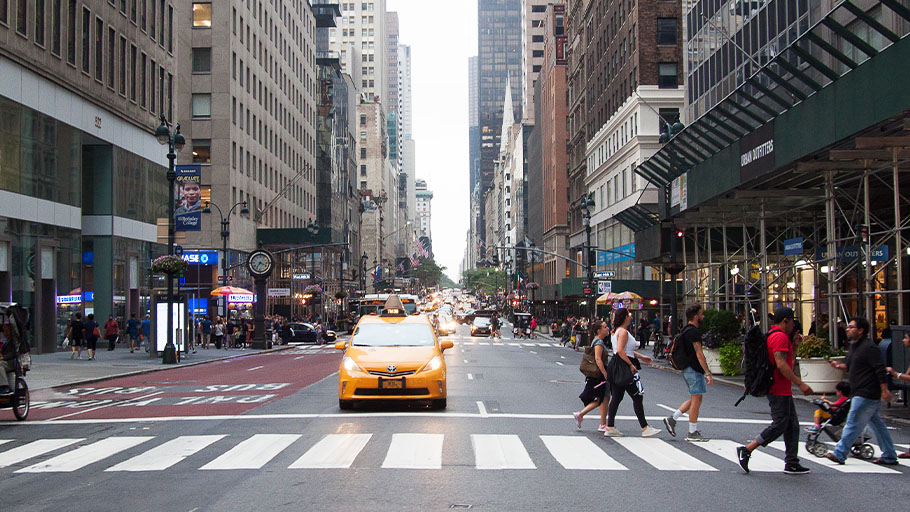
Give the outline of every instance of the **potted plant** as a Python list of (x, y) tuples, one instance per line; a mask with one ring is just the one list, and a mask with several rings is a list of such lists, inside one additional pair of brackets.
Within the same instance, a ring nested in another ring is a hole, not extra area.
[(723, 340), (717, 328), (712, 326), (702, 335), (702, 348), (705, 356), (709, 371), (713, 374), (722, 374), (723, 372), (720, 361), (720, 349), (723, 343)]
[(312, 284), (305, 287), (304, 292), (306, 294), (317, 295), (321, 294), (323, 290), (321, 286), (317, 284)]
[(731, 339), (723, 342), (719, 350), (719, 362), (723, 375), (730, 376), (734, 376), (742, 372), (741, 364), (743, 357), (743, 349), (742, 344), (739, 340)]
[(338, 299), (343, 299), (347, 297), (347, 292), (342, 290), (335, 293), (335, 298)]
[(844, 377), (844, 371), (830, 367), (830, 359), (842, 359), (844, 354), (843, 350), (834, 348), (826, 339), (811, 335), (805, 337), (797, 348), (796, 353), (800, 378), (810, 386), (815, 393), (833, 393), (838, 382), (842, 381)]
[(188, 267), (188, 263), (181, 258), (173, 255), (165, 255), (153, 260), (151, 267), (152, 272), (159, 274), (180, 275), (184, 274)]

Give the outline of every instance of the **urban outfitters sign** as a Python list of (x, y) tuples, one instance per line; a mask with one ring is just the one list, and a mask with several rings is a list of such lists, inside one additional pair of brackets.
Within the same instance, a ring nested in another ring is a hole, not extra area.
[(739, 143), (740, 155), (740, 171), (741, 181), (746, 182), (774, 170), (775, 166), (774, 139), (774, 122), (771, 121), (741, 139)]

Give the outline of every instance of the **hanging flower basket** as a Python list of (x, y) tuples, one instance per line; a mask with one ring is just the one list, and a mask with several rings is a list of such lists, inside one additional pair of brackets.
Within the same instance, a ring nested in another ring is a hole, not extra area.
[(343, 299), (347, 297), (347, 292), (343, 291), (339, 291), (334, 294), (336, 299)]
[(304, 293), (309, 294), (321, 294), (323, 290), (321, 286), (316, 284), (305, 286)]
[(166, 255), (155, 259), (152, 263), (151, 269), (153, 273), (162, 273), (172, 275), (176, 275), (183, 274), (188, 268), (188, 263), (181, 258), (173, 255)]
[(526, 284), (526, 288), (530, 290), (534, 290), (539, 289), (540, 286), (539, 283), (535, 282), (531, 281), (533, 282), (529, 282)]

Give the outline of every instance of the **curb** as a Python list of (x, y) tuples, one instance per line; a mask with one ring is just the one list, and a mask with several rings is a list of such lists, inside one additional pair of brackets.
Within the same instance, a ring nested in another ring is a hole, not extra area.
[(170, 366), (164, 366), (132, 371), (115, 374), (76, 381), (43, 388), (34, 389), (34, 391), (45, 390), (57, 390), (61, 388), (95, 383), (120, 378), (146, 374), (167, 370), (190, 367), (244, 357), (254, 356), (291, 349), (293, 346), (283, 346), (277, 348), (269, 349), (254, 353), (238, 354), (208, 360)]

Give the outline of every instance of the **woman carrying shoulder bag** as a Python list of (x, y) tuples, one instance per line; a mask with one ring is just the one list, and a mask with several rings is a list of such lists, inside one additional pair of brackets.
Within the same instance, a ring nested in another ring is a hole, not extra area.
[(613, 324), (614, 330), (612, 341), (615, 352), (611, 360), (608, 368), (610, 379), (611, 392), (607, 428), (604, 435), (608, 437), (620, 437), (624, 435), (614, 426), (616, 413), (625, 393), (629, 394), (633, 401), (633, 407), (642, 430), (642, 437), (651, 437), (662, 431), (649, 426), (644, 414), (643, 399), (643, 391), (640, 387), (640, 378), (637, 374), (641, 366), (640, 360), (650, 364), (652, 359), (635, 351), (639, 346), (638, 342), (627, 329), (631, 321), (631, 316), (626, 308), (622, 308), (615, 311)]
[(607, 381), (607, 370), (604, 362), (608, 353), (603, 339), (610, 334), (606, 323), (596, 319), (592, 325), (591, 334), (593, 338), (594, 360), (601, 373), (599, 377), (586, 377), (585, 388), (579, 396), (585, 406), (580, 412), (572, 413), (576, 423), (577, 430), (581, 430), (583, 416), (599, 406), (600, 410), (600, 424), (597, 432), (606, 432), (606, 421), (607, 411), (610, 400), (608, 392), (609, 388)]

